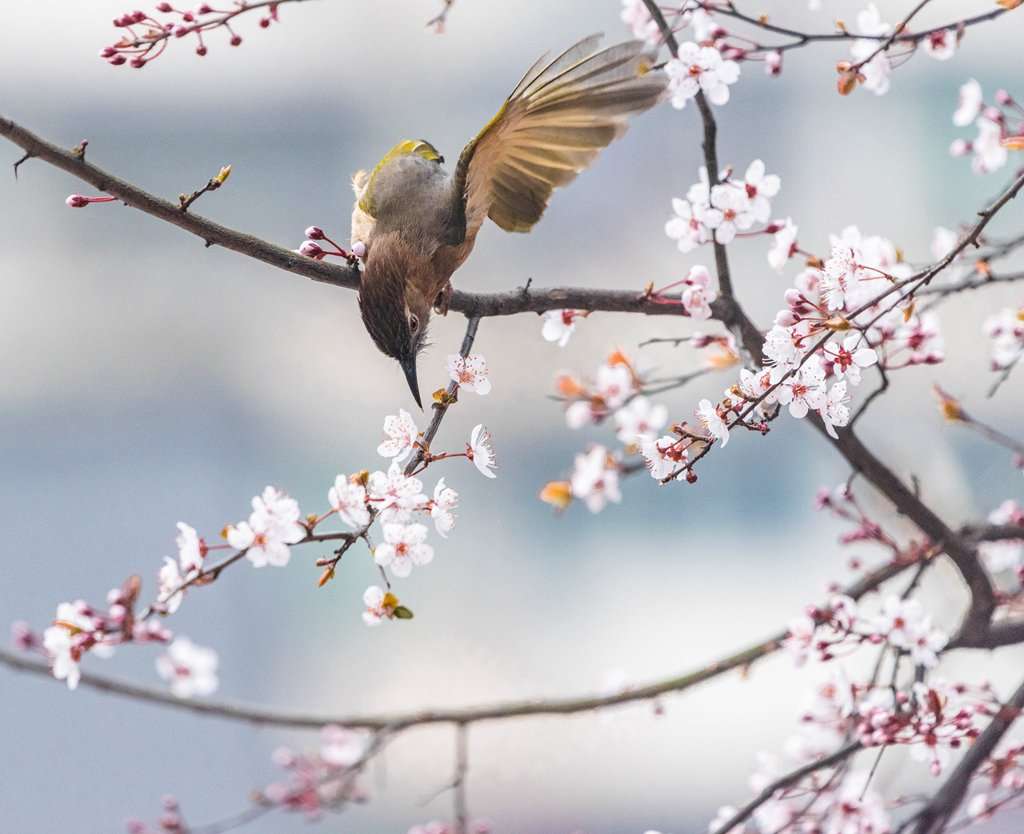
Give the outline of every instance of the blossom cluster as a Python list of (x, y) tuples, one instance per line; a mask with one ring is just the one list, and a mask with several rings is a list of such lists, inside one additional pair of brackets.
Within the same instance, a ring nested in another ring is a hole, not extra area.
[(991, 368), (997, 371), (1005, 371), (1017, 364), (1024, 355), (1024, 306), (1017, 310), (1006, 308), (986, 319), (983, 329), (990, 342)]
[[(408, 412), (401, 410), (383, 421), (385, 438), (376, 451), (391, 462), (386, 470), (338, 475), (327, 492), (328, 512), (304, 516), (296, 500), (272, 484), (252, 499), (248, 518), (225, 526), (220, 534), (225, 542), (211, 545), (190, 525), (178, 521), (176, 538), (177, 558), (165, 557), (157, 573), (157, 593), (154, 602), (142, 611), (136, 611), (143, 582), (135, 576), (107, 595), (108, 608), (102, 611), (82, 601), (59, 604), (53, 624), (40, 636), (20, 621), (12, 627), (17, 646), (46, 656), (55, 677), (75, 689), (81, 677), (79, 665), (86, 653), (104, 658), (123, 643), (170, 643), (166, 653), (157, 659), (156, 670), (177, 697), (206, 696), (217, 689), (217, 654), (182, 637), (175, 639), (159, 618), (176, 613), (189, 590), (216, 580), (224, 569), (244, 558), (255, 568), (288, 566), (295, 544), (331, 541), (342, 542), (333, 557), (318, 559), (317, 565), (325, 568), (319, 585), (329, 582), (344, 552), (359, 539), (366, 541), (387, 588), (372, 585), (363, 592), (363, 620), (367, 625), (414, 616), (392, 591), (388, 574), (402, 578), (433, 560), (434, 548), (427, 542), (429, 521), (442, 538), (453, 530), (460, 495), (441, 477), (428, 496), (418, 475), (436, 461), (465, 457), (484, 477), (495, 478), (496, 459), (489, 431), (482, 425), (475, 426), (463, 451), (434, 453)], [(452, 383), (443, 407), (456, 403), (460, 388), (486, 395), (492, 387), (482, 355), (450, 355), (446, 365)], [(346, 530), (339, 532), (321, 532), (321, 525), (335, 515)], [(379, 520), (383, 539), (374, 546), (369, 539), (370, 528)], [(222, 562), (207, 565), (210, 552), (232, 551)]]
[[(736, 178), (730, 170), (722, 172), (719, 184), (710, 186), (707, 169), (702, 168), (699, 173), (699, 181), (689, 188), (685, 200), (676, 198), (672, 202), (674, 216), (666, 223), (665, 232), (671, 239), (675, 240), (680, 251), (685, 254), (710, 241), (725, 245), (733, 241), (738, 234), (748, 232), (756, 226), (768, 224), (771, 217), (771, 201), (779, 192), (782, 183), (777, 175), (766, 174), (766, 167), (762, 160), (758, 159), (749, 164), (742, 179)], [(777, 232), (780, 228), (774, 227), (758, 231)]]
[(955, 157), (971, 156), (972, 169), (979, 174), (992, 173), (1004, 167), (1008, 163), (1010, 149), (1024, 149), (1024, 108), (1006, 90), (1000, 89), (995, 94), (995, 104), (986, 104), (980, 83), (972, 78), (960, 87), (958, 104), (952, 118), (954, 125), (961, 127), (974, 126), (977, 132), (974, 140), (955, 139), (950, 148), (950, 153)]
[(810, 606), (805, 613), (791, 622), (783, 645), (799, 666), (812, 656), (824, 662), (847, 656), (863, 645), (887, 645), (897, 653), (907, 653), (915, 664), (928, 668), (936, 667), (939, 655), (949, 640), (947, 634), (933, 625), (932, 620), (917, 600), (892, 595), (885, 598), (878, 611), (865, 611), (851, 598), (837, 594), (825, 606)]
[(362, 762), (368, 749), (368, 734), (332, 724), (322, 728), (319, 749), (312, 753), (299, 752), (283, 746), (273, 752), (273, 761), (286, 772), (286, 778), (267, 785), (255, 797), (257, 802), (293, 812), (301, 813), (311, 820), (319, 819), (324, 811), (338, 808), (346, 803), (366, 801), (366, 794), (356, 781), (357, 769)]
[(239, 2), (234, 9), (228, 11), (217, 9), (205, 2), (198, 5), (194, 10), (178, 9), (169, 2), (159, 2), (152, 14), (138, 10), (124, 13), (113, 20), (113, 25), (123, 31), (118, 41), (103, 48), (99, 56), (113, 66), (127, 65), (140, 69), (163, 54), (170, 41), (195, 36), (196, 41), (195, 53), (202, 58), (208, 51), (204, 35), (222, 27), (226, 32), (231, 46), (236, 47), (242, 45), (242, 37), (232, 29), (232, 20), (245, 12), (260, 10), (267, 11), (259, 20), (259, 26), (265, 29), (278, 20), (278, 2), (258, 3)]

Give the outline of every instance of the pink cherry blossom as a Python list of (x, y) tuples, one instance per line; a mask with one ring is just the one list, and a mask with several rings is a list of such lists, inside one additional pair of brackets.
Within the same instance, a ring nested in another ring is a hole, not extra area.
[(637, 444), (652, 437), (665, 426), (668, 420), (668, 410), (664, 405), (652, 403), (646, 396), (636, 396), (627, 404), (615, 412), (615, 421), (618, 427), (616, 436), (624, 444)]
[(708, 399), (701, 399), (695, 412), (699, 421), (712, 440), (719, 440), (723, 448), (729, 441), (729, 430), (728, 425), (716, 408)]
[(688, 275), (684, 280), (685, 286), (681, 295), (681, 300), (683, 307), (691, 317), (700, 320), (710, 319), (712, 315), (711, 304), (717, 299), (718, 295), (716, 291), (710, 287), (711, 277), (706, 267), (699, 265), (692, 267)]

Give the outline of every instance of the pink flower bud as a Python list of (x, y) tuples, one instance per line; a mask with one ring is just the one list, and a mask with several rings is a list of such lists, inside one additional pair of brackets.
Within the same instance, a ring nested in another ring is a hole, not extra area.
[(311, 240), (305, 240), (299, 249), (299, 253), (312, 258), (319, 259), (323, 257), (325, 253), (318, 244)]
[(36, 646), (38, 641), (29, 624), (23, 621), (15, 621), (11, 626), (11, 634), (12, 642), (16, 648), (23, 650), (30, 650)]
[(201, 3), (198, 9), (197, 12), (199, 15), (206, 14), (213, 12), (211, 6), (206, 3)]
[(179, 808), (179, 802), (173, 795), (167, 794), (161, 798), (161, 802), (164, 808), (169, 811), (177, 811)]
[(130, 66), (134, 68), (142, 68), (147, 64), (147, 60), (139, 56), (132, 59), (129, 63)]
[[(367, 246), (361, 241), (356, 241), (352, 247), (352, 254), (359, 259), (365, 259), (367, 252)], [(1024, 468), (1023, 464), (1021, 468)]]
[(324, 233), (321, 228), (314, 226), (309, 226), (304, 233), (306, 238), (312, 240), (320, 240), (324, 238)]
[(106, 59), (112, 57), (118, 53), (115, 48), (111, 46), (107, 46), (102, 49), (99, 54), (101, 58)]
[(790, 310), (780, 310), (775, 317), (775, 324), (781, 327), (789, 327), (795, 325), (800, 319)]
[(264, 29), (269, 27), (271, 23), (271, 19), (268, 17), (259, 19), (259, 24), (260, 28), (264, 28)]
[(78, 194), (72, 194), (65, 201), (67, 206), (73, 208), (81, 208), (89, 205), (89, 199), (82, 195)]
[(185, 12), (182, 16), (182, 20), (186, 22), (195, 22), (195, 16), (190, 12)]
[(162, 2), (157, 5), (156, 9), (161, 12), (166, 13), (173, 11), (172, 5), (168, 2)]
[(174, 35), (176, 38), (180, 38), (188, 34), (188, 30), (186, 27), (178, 25), (174, 30)]
[(241, 45), (242, 41), (242, 37), (236, 34), (232, 36), (230, 42), (231, 46), (237, 47), (237, 46)]
[(207, 55), (207, 49), (205, 45), (201, 44), (196, 47), (195, 51), (197, 55), (201, 57)]
[(997, 123), (1002, 123), (1004, 120), (1004, 115), (998, 108), (989, 106), (982, 111), (982, 116), (991, 121)]
[(765, 56), (765, 70), (768, 75), (773, 77), (781, 75), (783, 58), (782, 53), (776, 50), (768, 52)]
[(1006, 90), (1000, 89), (995, 94), (995, 101), (1001, 106), (1007, 106), (1013, 103), (1013, 98)]
[(972, 147), (970, 143), (962, 139), (956, 139), (950, 146), (950, 154), (954, 157), (961, 157), (966, 155), (971, 152)]

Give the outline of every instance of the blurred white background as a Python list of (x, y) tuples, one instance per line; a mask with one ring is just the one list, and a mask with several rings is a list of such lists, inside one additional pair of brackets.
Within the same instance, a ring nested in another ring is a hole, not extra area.
[[(847, 579), (837, 527), (810, 511), (815, 488), (845, 480), (847, 468), (809, 428), (783, 419), (768, 437), (740, 436), (702, 467), (698, 486), (661, 489), (645, 477), (627, 483), (625, 501), (594, 518), (578, 505), (559, 518), (535, 498), (543, 482), (568, 473), (575, 450), (613, 437), (608, 427), (574, 435), (547, 394), (559, 369), (591, 373), (610, 349), (690, 330), (688, 322), (604, 314), (585, 321), (565, 350), (540, 340), (540, 321), (529, 315), (483, 323), (477, 345), (492, 367), (493, 394), (461, 403), (444, 423), (438, 444), (457, 448), (481, 420), (493, 430), (502, 470), (495, 482), (456, 462), (442, 473), (463, 494), (459, 525), (431, 565), (400, 585), (417, 619), (369, 631), (359, 620), (359, 596), (374, 576), (371, 561), (354, 551), (328, 589), (315, 590), (317, 550), (299, 550), (287, 570), (233, 570), (215, 588), (194, 593), (169, 625), (221, 654), (223, 697), (317, 712), (385, 711), (598, 691), (614, 669), (637, 683), (692, 668), (776, 631), (834, 579)], [(352, 293), (321, 286), (201, 243), (170, 226), (114, 204), (70, 212), (62, 200), (83, 185), (42, 163), (28, 162), (17, 181), (0, 175), (0, 496), (5, 534), (0, 570), (0, 619), (47, 624), (58, 601), (83, 597), (96, 601), (132, 571), (151, 583), (181, 519), (210, 535), (246, 514), (249, 497), (270, 482), (288, 489), (307, 510), (322, 508), (335, 473), (376, 467), (382, 417), (410, 404), (399, 371), (365, 337)], [(205, 60), (180, 43), (145, 71), (110, 67), (95, 56), (112, 39), (121, 0), (1, 0), (0, 112), (66, 147), (88, 137), (90, 160), (165, 196), (191, 191), (227, 162), (235, 167), (227, 187), (199, 202), (197, 212), (290, 247), (313, 222), (344, 239), (350, 207), (349, 176), (405, 137), (426, 137), (452, 160), (537, 55), (599, 30), (625, 39), (617, 1), (458, 0), (444, 36), (423, 27), (441, 4), (423, 0), (325, 0), (281, 7), (282, 23), (265, 32), (243, 19), (239, 50), (213, 37)], [(981, 179), (948, 155), (957, 86), (975, 76), (987, 91), (1019, 83), (1022, 12), (969, 32), (956, 59), (940, 64), (920, 55), (896, 73), (890, 95), (834, 95), (834, 66), (842, 47), (816, 47), (789, 54), (780, 80), (747, 65), (721, 118), (720, 159), (742, 169), (757, 156), (784, 182), (773, 211), (799, 223), (801, 243), (822, 252), (829, 233), (852, 223), (895, 241), (913, 262), (927, 260), (932, 227), (965, 221), (1004, 184), (1003, 174)], [(472, 811), (517, 834), (702, 830), (719, 803), (744, 801), (756, 751), (777, 749), (795, 725), (802, 691), (825, 672), (779, 658), (667, 701), (663, 718), (640, 705), (603, 718), (532, 719), (472, 729), (469, 792)], [(126, 816), (156, 816), (162, 793), (178, 795), (191, 822), (212, 820), (244, 807), (247, 791), (278, 776), (269, 754), (279, 744), (314, 745), (314, 739), (170, 713), (0, 670), (0, 806), (4, 830), (24, 834), (118, 832)], [(666, 107), (644, 117), (554, 204), (533, 235), (509, 237), (489, 226), (455, 283), (464, 289), (499, 290), (533, 282), (625, 288), (672, 281), (711, 252), (682, 257), (661, 231), (673, 196), (682, 196), (700, 165), (697, 112)], [(1024, 395), (1016, 377), (991, 401), (982, 320), (1020, 294), (978, 293), (942, 310), (949, 362), (905, 373), (865, 422), (863, 433), (903, 476), (918, 475), (929, 503), (957, 525), (1023, 492), (1006, 455), (941, 422), (928, 388), (938, 380), (987, 421), (1018, 430)], [(431, 728), (402, 737), (367, 778), (374, 802), (326, 823), (323, 830), (389, 834), (450, 813), (448, 797), (421, 804), (451, 778), (451, 731)], [(762, 325), (770, 320), (789, 281), (767, 268), (765, 240), (731, 247), (740, 297)], [(858, 7), (828, 0), (817, 14), (795, 0), (740, 4), (821, 32)], [(425, 392), (442, 385), (444, 358), (460, 341), (464, 320), (454, 315), (434, 325), (434, 349), (420, 365)], [(153, 650), (140, 648), (85, 667), (153, 683)], [(962, 600), (953, 575), (939, 571), (927, 591), (939, 620), (952, 625)], [(676, 374), (700, 362), (686, 349), (644, 348), (640, 364)], [(666, 397), (678, 418), (731, 381), (722, 375)], [(1005, 688), (1020, 671), (1021, 652), (988, 657), (984, 673)], [(938, 0), (923, 24), (988, 9), (989, 1)], [(307, 830), (302, 819), (277, 816), (252, 827), (265, 834)], [(914, 780), (894, 754), (878, 779)], [(1021, 207), (1010, 207), (995, 230), (1020, 232)], [(888, 20), (902, 18), (911, 3), (880, 3)], [(951, 677), (971, 671), (957, 660), (943, 672)], [(21, 154), (3, 144), (3, 166)]]

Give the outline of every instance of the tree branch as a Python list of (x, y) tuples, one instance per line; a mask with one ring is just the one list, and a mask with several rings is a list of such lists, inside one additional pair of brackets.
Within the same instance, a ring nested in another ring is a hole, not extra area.
[[(397, 729), (426, 724), (470, 724), (493, 720), (579, 713), (646, 700), (683, 691), (737, 669), (744, 669), (777, 650), (786, 636), (785, 630), (764, 641), (725, 657), (695, 671), (657, 681), (609, 695), (545, 700), (533, 699), (457, 709), (420, 711), (388, 716), (350, 716), (312, 715), (283, 712), (252, 705), (178, 698), (165, 691), (91, 673), (82, 673), (80, 685), (142, 702), (250, 724), (301, 729), (319, 729), (328, 724), (367, 729)], [(917, 563), (913, 560), (889, 562), (844, 589), (842, 593), (857, 600)], [(15, 670), (53, 679), (48, 665), (25, 655), (0, 648), (0, 664)]]
[[(207, 246), (217, 245), (294, 274), (319, 282), (349, 289), (358, 289), (360, 272), (355, 266), (317, 260), (222, 225), (196, 214), (181, 211), (180, 205), (160, 198), (100, 168), (45, 140), (10, 120), (0, 116), (0, 134), (36, 158), (71, 174), (122, 201), (127, 205), (180, 228), (202, 239)], [(622, 312), (681, 317), (680, 307), (661, 303), (641, 290), (596, 290), (584, 288), (560, 287), (537, 291), (526, 288), (507, 292), (483, 294), (457, 291), (453, 293), (449, 308), (470, 318), (481, 318), (570, 308), (590, 311)], [(728, 324), (732, 317), (730, 305), (719, 301), (711, 306), (715, 316)]]

